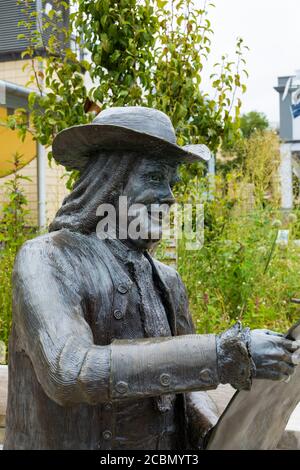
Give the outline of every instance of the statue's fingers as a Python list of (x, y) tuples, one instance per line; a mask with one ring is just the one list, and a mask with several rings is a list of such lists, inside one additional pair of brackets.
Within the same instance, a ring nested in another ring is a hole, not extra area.
[(273, 358), (278, 360), (279, 361), (283, 361), (291, 365), (299, 365), (300, 363), (300, 353), (299, 349), (294, 352), (289, 351), (285, 348), (278, 348), (278, 352), (277, 354), (273, 356)]
[(265, 368), (261, 372), (260, 370), (259, 377), (267, 380), (271, 380), (276, 381), (281, 380), (282, 376), (283, 376), (282, 372), (273, 366), (269, 366), (271, 365), (263, 367)]
[(280, 362), (279, 364), (280, 370), (282, 373), (289, 376), (293, 374), (295, 370), (295, 366), (292, 364), (291, 364), (284, 362)]
[(283, 381), (287, 379), (287, 377), (291, 377), (289, 375), (285, 375), (284, 373), (278, 371), (272, 370), (270, 370), (266, 373), (265, 378), (265, 379), (275, 381)]
[(300, 346), (300, 342), (298, 341), (294, 341), (283, 338), (280, 338), (277, 342), (288, 351), (293, 352), (297, 351), (298, 350)]
[(292, 365), (294, 364), (293, 357), (294, 353), (288, 351), (284, 348), (281, 348), (276, 356), (273, 357), (279, 361), (284, 361), (284, 362), (289, 364)]
[(265, 367), (264, 374), (264, 378), (271, 380), (278, 381), (282, 381), (286, 380), (289, 376), (293, 375), (295, 368), (292, 364), (288, 364), (282, 361), (278, 361), (275, 366), (274, 364), (268, 367)]
[(292, 360), (292, 364), (296, 365), (296, 366), (300, 364), (300, 352), (298, 351), (294, 353), (293, 353), (291, 358)]

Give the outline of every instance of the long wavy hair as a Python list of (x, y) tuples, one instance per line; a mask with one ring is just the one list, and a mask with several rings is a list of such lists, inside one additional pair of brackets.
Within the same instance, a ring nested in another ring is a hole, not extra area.
[(115, 206), (128, 180), (131, 171), (137, 160), (137, 156), (135, 152), (129, 152), (113, 151), (103, 152), (92, 158), (81, 174), (72, 191), (64, 200), (54, 219), (49, 227), (49, 231), (56, 231), (65, 228), (70, 230), (87, 234), (95, 230), (99, 218), (96, 214), (96, 210), (100, 204), (109, 203)]

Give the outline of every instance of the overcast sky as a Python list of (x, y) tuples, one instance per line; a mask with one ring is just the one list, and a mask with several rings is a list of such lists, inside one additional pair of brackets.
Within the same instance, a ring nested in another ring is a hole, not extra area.
[(247, 54), (247, 69), (250, 75), (248, 82), (248, 90), (243, 99), (243, 112), (254, 110), (265, 112), (271, 122), (278, 122), (279, 111), (278, 94), (273, 88), (277, 80), (277, 76), (294, 74), (295, 70), (300, 68), (300, 0), (211, 0), (216, 6), (209, 15), (215, 34), (213, 42), (212, 58), (215, 62), (224, 53), (233, 53), (236, 36), (243, 37), (250, 50)]

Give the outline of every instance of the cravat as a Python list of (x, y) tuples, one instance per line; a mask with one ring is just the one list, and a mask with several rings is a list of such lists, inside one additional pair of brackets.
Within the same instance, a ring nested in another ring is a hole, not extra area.
[(134, 277), (138, 290), (140, 298), (140, 307), (141, 317), (144, 329), (145, 336), (150, 337), (171, 336), (171, 332), (166, 313), (158, 292), (155, 287), (153, 278), (152, 267), (150, 263), (143, 253), (131, 252), (127, 264)]

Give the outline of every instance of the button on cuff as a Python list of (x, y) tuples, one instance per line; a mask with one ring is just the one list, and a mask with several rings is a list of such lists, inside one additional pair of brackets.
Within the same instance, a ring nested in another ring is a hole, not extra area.
[(160, 381), (161, 385), (166, 387), (170, 385), (170, 383), (171, 379), (169, 374), (165, 373), (164, 373), (160, 375)]
[(128, 390), (128, 384), (126, 382), (120, 381), (121, 382), (117, 382), (117, 384), (115, 386), (115, 390), (120, 394), (125, 394)]
[(211, 371), (208, 369), (202, 369), (204, 370), (200, 371), (200, 380), (204, 382), (205, 383), (211, 383), (212, 379)]

